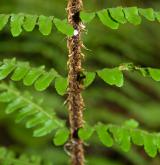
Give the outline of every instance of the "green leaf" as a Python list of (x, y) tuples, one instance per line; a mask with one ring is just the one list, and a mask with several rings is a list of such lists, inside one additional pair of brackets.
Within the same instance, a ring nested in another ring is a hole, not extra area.
[(88, 140), (92, 135), (94, 131), (94, 128), (88, 125), (83, 126), (85, 127), (79, 129), (78, 134), (78, 135), (80, 138), (80, 139), (84, 140)]
[(153, 9), (151, 8), (145, 9), (139, 8), (139, 13), (143, 16), (148, 20), (151, 21), (155, 21), (155, 14)]
[(53, 17), (49, 16), (51, 17), (47, 17), (42, 15), (40, 16), (39, 17), (38, 23), (39, 27), (39, 31), (44, 35), (49, 35), (50, 34), (52, 29), (52, 25)]
[(138, 8), (136, 7), (127, 7), (129, 8), (125, 8), (123, 9), (125, 14), (126, 19), (131, 23), (135, 25), (139, 25), (141, 22), (141, 17), (139, 15)]
[(26, 15), (25, 16), (23, 24), (23, 28), (28, 32), (34, 31), (33, 30), (35, 27), (38, 17), (37, 15), (28, 15), (30, 14)]
[(146, 133), (143, 133), (144, 147), (144, 149), (149, 156), (153, 158), (157, 155), (157, 148), (156, 143), (155, 145), (156, 140), (154, 136), (154, 135)]
[(48, 117), (42, 112), (38, 113), (34, 116), (35, 117), (27, 121), (26, 126), (27, 128), (31, 128), (36, 126), (47, 121), (48, 121)]
[(12, 93), (8, 92), (2, 92), (4, 93), (0, 93), (0, 101), (3, 102), (9, 102), (13, 100), (16, 96)]
[(130, 132), (129, 132), (128, 128), (122, 127), (118, 127), (112, 126), (110, 129), (111, 133), (112, 132), (115, 142), (119, 145), (120, 145), (120, 147), (124, 152), (128, 152), (130, 150), (131, 144), (130, 140), (131, 140), (130, 136)]
[(35, 130), (33, 134), (34, 137), (40, 137), (44, 136), (48, 134), (58, 127), (57, 123), (55, 122), (53, 121), (55, 120), (49, 120), (45, 122), (44, 126), (40, 128)]
[(38, 111), (34, 109), (36, 108), (33, 107), (33, 105), (29, 105), (21, 109), (17, 115), (16, 120), (15, 119), (16, 123), (22, 122), (21, 121), (27, 117), (36, 113)]
[(141, 130), (134, 130), (134, 129), (130, 131), (131, 138), (134, 144), (139, 145), (137, 146), (142, 146), (144, 143), (143, 139), (142, 132)]
[(160, 21), (160, 12), (155, 12), (156, 19), (157, 19), (159, 23)]
[(44, 68), (46, 67), (42, 66), (38, 68), (34, 68), (29, 71), (25, 77), (24, 76), (23, 83), (27, 86), (29, 86), (33, 84), (38, 78), (38, 77), (44, 73)]
[(120, 142), (120, 146), (121, 148), (124, 152), (128, 152), (130, 150), (131, 146), (131, 140), (130, 142), (131, 139), (129, 130), (125, 128), (121, 128), (122, 133), (122, 137)]
[(0, 67), (0, 80), (2, 80), (8, 76), (14, 69), (15, 68), (15, 64), (16, 60), (14, 59), (10, 60), (4, 60), (2, 65)]
[(46, 71), (38, 80), (36, 80), (34, 87), (35, 85), (36, 90), (41, 91), (45, 90), (56, 77), (57, 76), (57, 72), (53, 69), (51, 69), (50, 72), (47, 73)]
[(109, 15), (108, 10), (104, 9), (105, 10), (102, 10), (97, 13), (100, 20), (103, 24), (111, 28), (112, 29), (118, 29), (119, 25), (119, 23), (115, 22)]
[(24, 15), (22, 14), (12, 14), (11, 17), (11, 32), (14, 37), (16, 37), (20, 35), (22, 31), (22, 27), (24, 19)]
[(121, 127), (117, 127), (113, 126), (108, 129), (112, 132), (115, 142), (119, 144), (120, 144), (123, 137), (123, 132), (121, 131)]
[(24, 107), (25, 105), (26, 107), (26, 102), (20, 98), (17, 98), (17, 99), (11, 102), (7, 107), (5, 111), (7, 114), (13, 113), (15, 111), (19, 109)]
[(63, 128), (61, 129), (60, 129), (57, 131), (53, 140), (54, 144), (58, 146), (60, 145), (64, 145), (62, 144), (66, 143), (67, 139), (68, 140), (70, 132), (69, 131), (67, 128)]
[(104, 145), (108, 147), (112, 147), (113, 145), (113, 140), (111, 136), (109, 135), (108, 131), (108, 127), (107, 126), (100, 123), (97, 125), (96, 124), (96, 128), (95, 128), (97, 133), (100, 140)]
[(63, 96), (65, 93), (66, 95), (68, 84), (67, 78), (64, 78), (60, 76), (56, 78), (55, 81), (55, 88), (58, 94)]
[(129, 128), (136, 128), (140, 125), (139, 124), (136, 120), (132, 119), (125, 121), (124, 125), (128, 127)]
[(148, 68), (150, 76), (151, 76), (153, 80), (158, 81), (160, 81), (160, 69), (152, 68)]
[(91, 22), (94, 18), (95, 17), (95, 13), (94, 12), (90, 13), (88, 13), (83, 11), (80, 13), (80, 17), (83, 22), (87, 23)]
[(124, 80), (123, 79), (123, 75), (122, 71), (119, 70), (119, 68), (112, 68), (114, 69), (108, 68), (106, 68), (97, 72), (99, 77), (104, 80), (104, 81), (110, 85), (116, 85), (118, 87), (122, 87), (123, 85)]
[(154, 135), (155, 137), (155, 143), (157, 147), (157, 148), (160, 152), (160, 133), (158, 133)]
[(20, 63), (18, 63), (18, 65), (16, 69), (14, 71), (13, 75), (11, 77), (12, 80), (15, 81), (19, 81), (24, 78), (25, 74), (26, 75), (30, 68), (29, 69), (29, 64), (24, 62)]
[(122, 24), (126, 23), (127, 21), (124, 14), (123, 9), (122, 7), (117, 7), (115, 8), (109, 8), (109, 11), (112, 18), (118, 22)]
[(85, 76), (84, 82), (83, 82), (85, 87), (87, 87), (94, 81), (96, 74), (95, 72), (86, 72), (84, 73), (86, 77)]
[(8, 22), (8, 20), (10, 16), (11, 15), (1, 14), (0, 15), (0, 31), (3, 29)]
[(64, 20), (59, 20), (61, 19), (54, 18), (54, 20), (53, 21), (58, 31), (60, 31), (62, 33), (67, 35), (68, 36), (73, 36), (74, 32), (74, 28)]

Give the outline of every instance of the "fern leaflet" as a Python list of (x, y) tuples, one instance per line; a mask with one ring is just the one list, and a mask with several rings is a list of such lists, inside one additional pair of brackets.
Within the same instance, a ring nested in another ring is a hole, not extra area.
[(0, 86), (1, 93), (0, 94), (0, 102), (4, 102), (8, 104), (5, 110), (6, 114), (10, 114), (16, 112), (17, 112), (15, 121), (18, 123), (25, 120), (26, 122), (26, 127), (29, 128), (34, 128), (34, 130), (33, 135), (36, 137), (44, 136), (52, 132), (53, 130), (63, 128), (64, 126), (64, 121), (61, 120), (56, 117), (54, 113), (51, 114), (44, 109), (37, 103), (35, 103), (35, 102), (29, 93), (26, 93), (22, 95), (13, 85), (8, 85), (4, 83), (1, 83)]
[(111, 124), (106, 125), (106, 124), (99, 123), (93, 127), (89, 126), (90, 125), (85, 125), (84, 128), (81, 128), (78, 133), (80, 138), (84, 140), (88, 140), (93, 134), (95, 132), (96, 132), (100, 141), (107, 147), (111, 147), (115, 144), (119, 146), (124, 152), (128, 152), (129, 151), (131, 147), (131, 143), (132, 143), (138, 146), (144, 146), (144, 149), (147, 154), (151, 157), (155, 157), (157, 154), (160, 148), (160, 133), (150, 133), (144, 130), (139, 129), (138, 126), (139, 125), (138, 122), (132, 119), (127, 121), (123, 124), (124, 125), (119, 126)]

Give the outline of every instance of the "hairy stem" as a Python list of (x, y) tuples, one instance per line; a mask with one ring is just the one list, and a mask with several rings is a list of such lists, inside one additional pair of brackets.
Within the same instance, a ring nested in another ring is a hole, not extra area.
[(72, 165), (83, 165), (84, 163), (84, 157), (83, 142), (78, 137), (78, 131), (83, 125), (83, 114), (84, 104), (83, 99), (81, 93), (83, 89), (82, 86), (82, 82), (81, 78), (82, 68), (81, 62), (82, 56), (81, 49), (82, 45), (81, 38), (82, 24), (80, 19), (79, 14), (82, 8), (83, 4), (82, 5), (82, 0), (68, 0), (67, 13), (68, 11), (68, 22), (74, 27), (75, 31), (75, 35), (69, 38), (68, 39), (67, 44), (69, 52), (68, 65), (68, 83), (69, 81), (68, 90), (68, 98), (67, 98), (69, 114), (69, 118), (71, 133), (70, 140), (71, 160)]

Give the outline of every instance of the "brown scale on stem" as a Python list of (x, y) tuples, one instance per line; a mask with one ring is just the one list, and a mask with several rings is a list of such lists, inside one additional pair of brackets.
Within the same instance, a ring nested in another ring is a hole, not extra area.
[(83, 89), (82, 81), (79, 78), (82, 72), (83, 71), (81, 62), (82, 56), (81, 48), (82, 48), (81, 34), (82, 28), (82, 22), (81, 22), (79, 14), (82, 9), (83, 5), (82, 0), (68, 0), (67, 13), (68, 11), (68, 21), (74, 28), (76, 32), (73, 36), (68, 38), (67, 45), (69, 51), (68, 62), (68, 83), (69, 81), (68, 90), (68, 96), (67, 100), (68, 106), (69, 116), (70, 128), (71, 132), (70, 139), (70, 145), (71, 161), (72, 165), (83, 165), (84, 163), (84, 158), (83, 141), (78, 138), (78, 132), (79, 128), (83, 127), (83, 123), (84, 123), (83, 119), (83, 115), (84, 103), (81, 93)]

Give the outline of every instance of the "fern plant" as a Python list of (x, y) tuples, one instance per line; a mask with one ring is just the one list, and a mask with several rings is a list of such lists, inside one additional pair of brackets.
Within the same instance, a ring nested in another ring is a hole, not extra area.
[[(53, 17), (55, 16), (33, 15), (21, 13), (17, 14), (0, 14), (0, 30), (3, 30), (6, 25), (10, 24), (11, 33), (14, 37), (18, 37), (24, 30), (31, 33), (37, 25), (42, 35), (49, 35), (52, 31), (53, 25), (60, 32), (67, 36), (68, 60), (66, 63), (68, 64), (68, 73), (67, 77), (61, 76), (53, 67), (48, 71), (45, 70), (45, 66), (31, 67), (29, 63), (25, 61), (17, 61), (14, 57), (11, 59), (4, 59), (0, 64), (0, 101), (6, 103), (5, 113), (10, 114), (16, 112), (15, 119), (17, 123), (25, 121), (27, 128), (33, 128), (33, 136), (38, 137), (45, 136), (54, 132), (53, 141), (55, 145), (64, 145), (71, 158), (71, 165), (82, 165), (85, 163), (84, 152), (84, 146), (86, 141), (96, 134), (100, 141), (107, 147), (118, 146), (125, 152), (129, 152), (132, 143), (138, 146), (143, 146), (146, 153), (151, 157), (155, 157), (160, 150), (160, 133), (150, 132), (139, 128), (139, 123), (133, 119), (126, 121), (121, 125), (117, 125), (110, 123), (102, 123), (99, 121), (96, 125), (92, 126), (84, 120), (83, 113), (85, 106), (82, 94), (83, 90), (93, 83), (96, 77), (97, 76), (109, 85), (113, 85), (117, 87), (122, 87), (124, 83), (124, 72), (139, 72), (139, 74), (145, 77), (150, 77), (156, 81), (160, 81), (160, 69), (157, 68), (138, 66), (132, 63), (124, 63), (111, 69), (107, 67), (93, 72), (84, 70), (82, 66), (82, 63), (84, 56), (81, 49), (85, 47), (81, 38), (86, 29), (85, 25), (97, 17), (101, 23), (110, 28), (115, 30), (119, 28), (120, 24), (130, 23), (134, 25), (140, 25), (143, 17), (149, 21), (156, 21), (160, 22), (160, 11), (155, 11), (151, 8), (144, 9), (135, 7), (123, 7), (109, 8), (94, 12), (85, 12), (83, 9), (83, 4), (82, 0), (68, 0), (68, 4), (67, 9), (68, 19), (63, 20)], [(44, 91), (49, 87), (54, 85), (58, 94), (62, 96), (66, 96), (66, 103), (68, 110), (69, 125), (65, 120), (60, 119), (52, 110), (46, 110), (40, 101), (33, 97), (29, 91), (23, 93), (15, 86), (15, 82), (19, 82), (26, 86), (34, 86), (36, 91)], [(28, 158), (27, 156), (23, 155), (18, 158), (4, 148), (0, 148), (0, 162), (3, 164), (44, 164), (46, 163), (38, 159)]]

